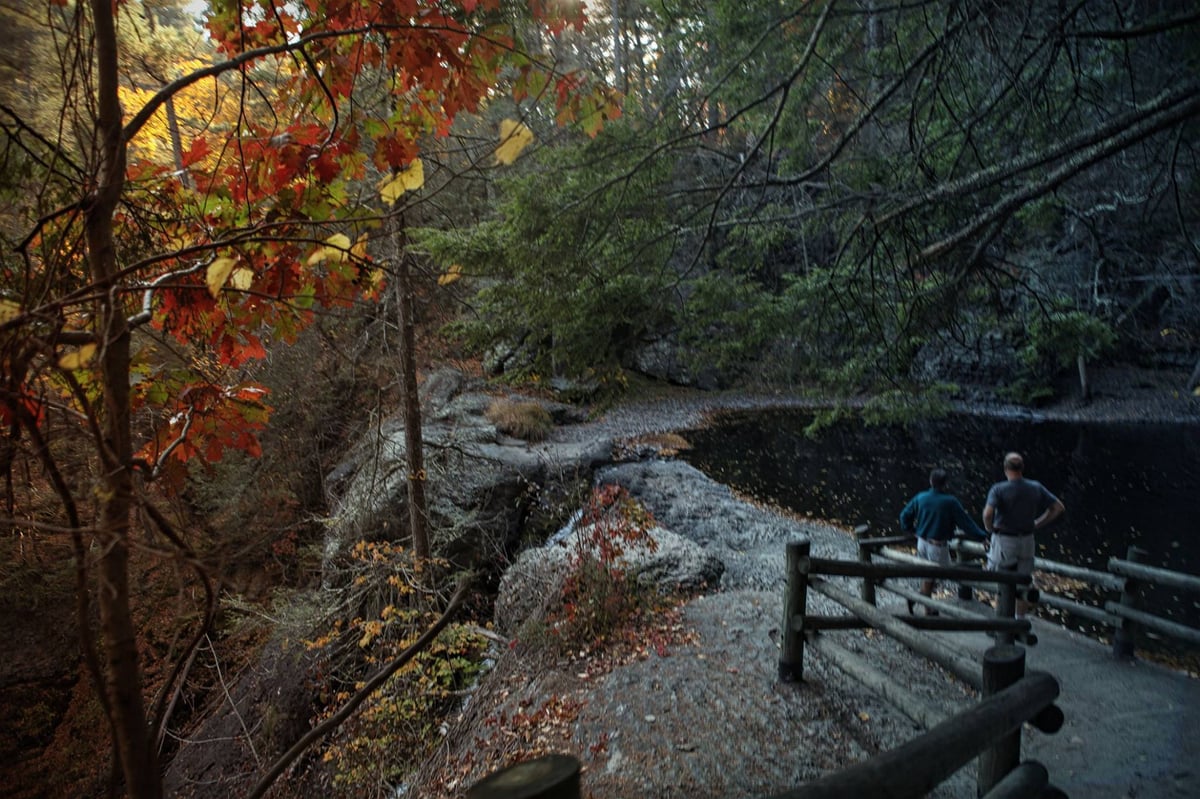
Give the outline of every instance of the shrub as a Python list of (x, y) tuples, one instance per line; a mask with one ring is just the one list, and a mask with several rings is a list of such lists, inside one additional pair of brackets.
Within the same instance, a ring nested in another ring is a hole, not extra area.
[(655, 522), (649, 512), (633, 500), (623, 488), (612, 484), (595, 489), (584, 510), (575, 539), (575, 549), (569, 561), (569, 571), (562, 588), (559, 604), (547, 614), (547, 629), (563, 652), (587, 652), (601, 645), (644, 606), (647, 591), (623, 567), (622, 556), (632, 548), (639, 546), (653, 552), (657, 543), (648, 535)]
[[(475, 681), (484, 668), (487, 638), (468, 624), (454, 623), (391, 677), (332, 737), (321, 758), (328, 774), (321, 790), (324, 796), (368, 798), (396, 796), (396, 788), (438, 744), (438, 724), (460, 704), (462, 692)], [(349, 581), (340, 591), (339, 606), (325, 635), (308, 642), (309, 648), (326, 650), (333, 665), (320, 718), (331, 716), (360, 688), (364, 678), (393, 660), (430, 626), (440, 612), (437, 600), (420, 587), (427, 584), (426, 569), (446, 569), (446, 563), (415, 561), (410, 551), (393, 542), (358, 542), (341, 564)]]
[(502, 433), (528, 441), (540, 441), (545, 439), (553, 427), (553, 420), (548, 411), (537, 402), (528, 400), (514, 400), (505, 398), (495, 400), (488, 408), (485, 415), (488, 419)]

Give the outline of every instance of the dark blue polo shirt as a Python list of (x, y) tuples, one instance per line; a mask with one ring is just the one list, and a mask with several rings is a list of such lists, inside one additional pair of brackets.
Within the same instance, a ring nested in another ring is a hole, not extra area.
[(907, 532), (915, 533), (917, 537), (937, 541), (947, 541), (951, 539), (956, 528), (982, 539), (987, 539), (988, 535), (966, 512), (959, 500), (952, 494), (942, 492), (932, 488), (914, 496), (901, 512), (899, 521), (902, 529)]

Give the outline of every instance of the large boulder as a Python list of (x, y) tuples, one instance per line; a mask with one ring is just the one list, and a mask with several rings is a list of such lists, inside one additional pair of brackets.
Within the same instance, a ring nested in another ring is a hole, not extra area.
[(683, 386), (691, 386), (705, 390), (713, 390), (728, 382), (727, 376), (722, 376), (712, 367), (696, 367), (699, 361), (694, 352), (678, 344), (673, 338), (665, 337), (655, 339), (630, 352), (626, 359), (627, 367), (650, 377)]
[[(434, 552), (464, 565), (501, 564), (539, 513), (548, 519), (546, 535), (570, 512), (556, 502), (586, 486), (595, 468), (612, 460), (612, 437), (556, 435), (545, 441), (529, 442), (503, 435), (487, 417), (488, 407), (500, 397), (481, 381), (448, 370), (427, 377), (422, 389), (424, 460), (424, 478)], [(360, 540), (401, 540), (407, 535), (409, 480), (404, 426), (400, 418), (391, 418), (364, 434), (350, 456), (327, 476), (331, 511), (325, 548), (326, 562), (331, 564), (348, 547)], [(558, 425), (570, 425), (583, 419), (577, 411), (560, 403), (538, 400)]]
[(795, 524), (766, 509), (746, 502), (734, 494), (730, 487), (713, 480), (690, 464), (672, 460), (651, 460), (610, 465), (597, 470), (597, 482), (618, 484), (649, 511), (659, 524), (687, 538), (725, 565), (720, 586), (723, 590), (742, 588), (766, 590), (777, 588), (784, 575), (782, 559), (786, 542), (807, 526)]
[[(564, 580), (580, 557), (599, 557), (593, 528), (571, 526), (543, 546), (525, 550), (503, 575), (495, 604), (496, 627), (505, 635), (515, 635), (526, 620), (536, 618), (560, 596)], [(646, 530), (646, 542), (627, 547), (613, 564), (643, 585), (664, 594), (680, 591), (693, 592), (719, 584), (725, 566), (720, 560), (689, 539), (660, 526)]]

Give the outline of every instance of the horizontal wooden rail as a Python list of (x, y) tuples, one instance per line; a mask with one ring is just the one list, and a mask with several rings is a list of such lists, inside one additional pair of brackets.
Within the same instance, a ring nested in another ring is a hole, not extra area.
[(893, 799), (914, 799), (925, 796), (939, 784), (990, 746), (998, 738), (1020, 730), (1021, 725), (1052, 704), (1059, 694), (1059, 685), (1053, 677), (1044, 673), (1031, 673), (1010, 686), (907, 743), (873, 758), (775, 796), (774, 799), (843, 799), (847, 797), (885, 795)]
[(514, 764), (493, 773), (471, 786), (466, 793), (466, 799), (581, 799), (581, 762), (572, 755), (560, 754), (549, 754)]
[(1053, 608), (1105, 626), (1113, 626), (1120, 620), (1115, 616), (1098, 607), (1084, 604), (1056, 595), (1042, 592), (1039, 597), (1039, 604)]
[(981, 678), (977, 664), (934, 638), (918, 631), (820, 577), (811, 576), (808, 583), (809, 587), (836, 601), (880, 630), (934, 661), (976, 689), (982, 688)]
[[(1125, 578), (1110, 573), (1041, 558), (1035, 558), (1034, 566), (1036, 570), (1076, 579), (1093, 584), (1106, 589), (1119, 591), (1124, 588)], [(956, 539), (950, 543), (952, 550), (982, 556), (986, 551), (982, 543), (961, 539)]]
[(1146, 565), (1113, 557), (1108, 562), (1108, 568), (1118, 574), (1170, 588), (1196, 593), (1200, 593), (1200, 577), (1189, 574)]
[(1029, 585), (1032, 581), (1031, 576), (1005, 572), (989, 572), (971, 568), (937, 566), (924, 561), (920, 564), (893, 565), (817, 558), (808, 558), (806, 564), (802, 563), (800, 568), (810, 574), (864, 577), (875, 579), (902, 578), (920, 578), (950, 580), (977, 580), (991, 583), (1015, 585)]
[(1200, 644), (1200, 630), (1159, 617), (1109, 600), (1105, 605), (1105, 610), (1112, 615), (1134, 622), (1148, 629), (1192, 643)]
[(856, 540), (860, 547), (871, 549), (876, 549), (886, 546), (901, 544), (911, 544), (915, 542), (915, 537), (911, 535), (895, 535), (891, 536), (884, 536), (869, 538), (860, 538)]
[(1011, 771), (981, 799), (1028, 799), (1032, 797), (1045, 797), (1045, 792), (1049, 785), (1049, 773), (1044, 765), (1036, 761), (1025, 761)]
[[(987, 583), (1009, 584), (1018, 585), (1018, 594), (1030, 602), (1037, 602), (1039, 593), (1038, 589), (1031, 587), (1032, 577), (1021, 582), (1014, 582), (1012, 572), (992, 572), (976, 567), (957, 567), (968, 571), (973, 579), (958, 579), (946, 577), (947, 579), (980, 591), (996, 593), (996, 587)], [(878, 554), (883, 558), (899, 563), (911, 564), (917, 566), (930, 563), (929, 561), (914, 555), (889, 548), (885, 548)], [(1005, 579), (993, 579), (993, 575), (1003, 575)]]
[[(891, 615), (891, 617), (916, 629), (946, 632), (971, 632), (1004, 631), (1016, 633), (1029, 632), (1032, 627), (1028, 619), (1021, 620), (990, 617), (981, 617), (973, 619), (949, 618), (900, 613)], [(871, 623), (855, 615), (830, 616), (820, 615), (806, 615), (793, 622), (799, 631), (807, 632), (812, 631), (858, 629), (872, 627)]]
[[(1131, 657), (1134, 653), (1134, 643), (1138, 626), (1190, 643), (1200, 643), (1200, 630), (1144, 611), (1139, 607), (1145, 587), (1150, 585), (1200, 594), (1200, 576), (1147, 565), (1140, 561), (1149, 554), (1135, 546), (1131, 546), (1126, 559), (1111, 557), (1107, 563), (1108, 572), (1103, 572), (1039, 558), (1034, 559), (1036, 570), (1080, 580), (1102, 589), (1120, 592), (1121, 602), (1107, 601), (1100, 607), (1079, 603), (1065, 597), (1042, 593), (1037, 601), (1047, 606), (1114, 629), (1113, 650), (1116, 657)], [(981, 543), (956, 538), (948, 545), (961, 555), (983, 555), (986, 551)], [(872, 551), (876, 555), (900, 562), (910, 562), (920, 560), (909, 554), (885, 547)], [(979, 589), (968, 580), (955, 580), (963, 585)]]
[(882, 583), (880, 588), (921, 606), (938, 610), (940, 614), (961, 619), (985, 619), (994, 618), (994, 616), (976, 612), (976, 611), (943, 602), (924, 595), (914, 590), (892, 583)]
[(817, 636), (810, 641), (810, 646), (841, 669), (899, 709), (902, 713), (925, 729), (931, 729), (954, 715), (943, 707), (917, 695), (901, 685), (891, 674), (886, 674), (855, 653), (837, 644), (827, 636)]

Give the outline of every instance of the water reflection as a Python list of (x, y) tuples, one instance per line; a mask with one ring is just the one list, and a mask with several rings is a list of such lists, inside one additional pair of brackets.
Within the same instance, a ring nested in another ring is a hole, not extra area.
[[(684, 454), (687, 460), (714, 478), (750, 494), (808, 516), (854, 525), (867, 522), (879, 533), (897, 530), (897, 515), (909, 497), (927, 487), (928, 470), (939, 465), (951, 473), (951, 489), (978, 519), (990, 484), (1004, 478), (1001, 464), (1004, 453), (1013, 449), (1026, 455), (1026, 476), (1041, 481), (1065, 503), (1068, 514), (1038, 535), (1039, 556), (1103, 570), (1110, 556), (1124, 557), (1131, 544), (1148, 550), (1147, 563), (1200, 575), (1200, 531), (1196, 522), (1196, 503), (1200, 495), (1200, 425), (1072, 423), (986, 418), (960, 415), (912, 424), (868, 427), (858, 423), (842, 423), (810, 439), (803, 432), (812, 417), (792, 411), (726, 415), (714, 426), (688, 434), (694, 448)], [(1200, 596), (1171, 595), (1152, 597), (1166, 606), (1151, 609), (1192, 626), (1200, 626)]]

